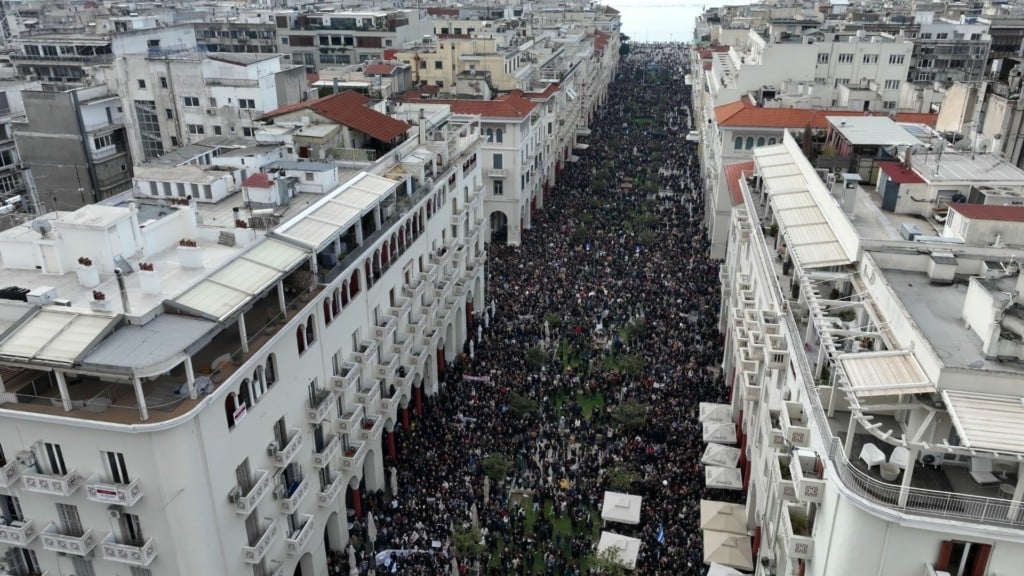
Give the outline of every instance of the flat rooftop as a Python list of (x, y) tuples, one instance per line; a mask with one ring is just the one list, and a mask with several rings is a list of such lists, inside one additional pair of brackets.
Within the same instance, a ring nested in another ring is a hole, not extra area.
[(912, 161), (915, 170), (925, 179), (933, 184), (948, 182), (968, 182), (974, 185), (998, 185), (1003, 184), (1019, 186), (1024, 182), (1024, 171), (994, 155), (988, 154), (973, 154), (947, 150), (940, 156), (936, 153), (914, 155)]
[[(939, 285), (931, 284), (926, 273), (889, 269), (883, 269), (887, 281), (945, 366), (957, 368), (1020, 373), (1024, 375), (1024, 364), (987, 359), (983, 356), (981, 339), (966, 325), (961, 315), (968, 288), (966, 284)], [(1014, 289), (1011, 277), (1007, 292)]]
[(888, 146), (901, 145), (914, 145), (922, 143), (919, 139), (913, 135), (903, 126), (885, 116), (828, 116), (827, 119), (831, 127), (838, 132), (853, 146), (868, 145), (884, 145)]

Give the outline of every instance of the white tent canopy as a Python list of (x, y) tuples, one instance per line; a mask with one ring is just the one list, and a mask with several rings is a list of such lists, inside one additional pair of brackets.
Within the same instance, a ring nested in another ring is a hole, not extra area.
[(607, 491), (605, 491), (601, 516), (602, 520), (612, 522), (616, 522), (633, 525), (639, 525), (642, 501), (642, 497), (636, 495)]
[(713, 562), (726, 566), (748, 571), (753, 569), (753, 558), (750, 537), (745, 535), (740, 535), (708, 530), (703, 532), (704, 554), (704, 563), (709, 564)]
[(603, 531), (601, 534), (597, 549), (598, 555), (602, 556), (606, 550), (615, 550), (616, 556), (616, 563), (625, 568), (631, 570), (635, 570), (637, 560), (641, 543), (640, 539), (629, 537), (614, 533)]
[(716, 562), (712, 562), (709, 568), (706, 576), (747, 576), (747, 573), (741, 572), (734, 568), (723, 565)]
[(714, 442), (724, 444), (736, 444), (737, 440), (735, 425), (730, 422), (703, 422), (703, 442)]
[(747, 518), (745, 506), (737, 504), (701, 499), (700, 504), (700, 522), (699, 526), (701, 530), (711, 530), (739, 534), (743, 535), (747, 534)]
[(712, 403), (706, 402), (699, 402), (699, 418), (700, 422), (733, 422), (732, 411), (732, 406), (727, 404)]
[(730, 467), (737, 467), (741, 452), (739, 448), (724, 445), (711, 442), (707, 446), (701, 460), (702, 464)]
[(742, 478), (742, 474), (739, 468), (732, 468), (717, 466), (705, 466), (705, 479), (707, 487), (732, 490), (743, 490)]

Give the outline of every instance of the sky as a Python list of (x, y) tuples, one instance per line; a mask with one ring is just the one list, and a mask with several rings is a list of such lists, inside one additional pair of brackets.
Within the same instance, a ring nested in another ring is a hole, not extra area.
[(701, 14), (706, 7), (747, 4), (750, 0), (606, 0), (609, 4), (621, 13), (622, 32), (636, 42), (691, 42), (692, 38), (695, 18)]

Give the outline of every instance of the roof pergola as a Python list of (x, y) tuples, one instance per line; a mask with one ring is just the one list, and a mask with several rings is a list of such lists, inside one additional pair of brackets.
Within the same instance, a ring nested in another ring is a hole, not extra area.
[(935, 392), (936, 388), (928, 379), (920, 365), (911, 352), (903, 350), (872, 352), (839, 355), (838, 360), (845, 373), (849, 389), (859, 398), (928, 393)]
[(943, 390), (942, 396), (953, 424), (960, 438), (961, 445), (967, 448), (1004, 453), (1024, 453), (1024, 398), (1017, 396), (1001, 395), (949, 390)]

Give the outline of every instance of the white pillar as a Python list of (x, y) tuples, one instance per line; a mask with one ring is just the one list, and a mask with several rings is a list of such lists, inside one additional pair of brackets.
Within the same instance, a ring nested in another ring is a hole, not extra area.
[(6, 392), (6, 390), (2, 375), (1, 373), (0, 375), (0, 392)]
[(142, 386), (141, 379), (137, 376), (133, 376), (133, 382), (137, 399), (137, 402), (139, 407), (140, 417), (142, 421), (147, 421), (149, 417), (148, 410)]
[(844, 450), (848, 459), (852, 457), (851, 453), (853, 449), (853, 441), (856, 430), (856, 418), (855, 413), (851, 411), (849, 425), (845, 441)]
[(247, 332), (244, 317), (244, 313), (240, 313), (238, 320), (238, 325), (241, 342), (241, 348), (242, 352), (247, 354), (249, 351), (247, 337)]
[(898, 505), (902, 507), (906, 506), (908, 496), (913, 474), (914, 466), (917, 460), (919, 449), (917, 448), (910, 448), (909, 451), (907, 466), (903, 472), (903, 476), (898, 501)]
[(282, 316), (287, 316), (287, 305), (284, 287), (283, 280), (277, 283), (277, 292), (279, 303), (280, 309)]
[(1009, 520), (1016, 521), (1019, 514), (1021, 501), (1024, 499), (1024, 475), (1024, 462), (1020, 462), (1018, 466), (1017, 482), (1015, 486), (1007, 516)]
[(54, 370), (63, 405), (65, 411), (71, 411), (73, 407), (70, 397), (64, 373), (60, 371)]
[(194, 400), (198, 398), (195, 382), (195, 374), (191, 356), (187, 356), (184, 362), (188, 389), (190, 398)]

